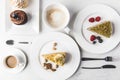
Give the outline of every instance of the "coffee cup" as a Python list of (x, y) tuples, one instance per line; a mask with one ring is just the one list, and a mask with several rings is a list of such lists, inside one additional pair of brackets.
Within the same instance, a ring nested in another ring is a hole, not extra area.
[(13, 55), (9, 55), (4, 58), (4, 63), (5, 67), (11, 69), (16, 68), (21, 66), (25, 66), (24, 65), (22, 58), (18, 55), (17, 54)]
[(43, 12), (43, 21), (46, 25), (48, 28), (49, 29), (53, 31), (58, 31), (62, 30), (66, 28), (68, 24), (70, 19), (70, 15), (68, 9), (63, 5), (59, 3), (52, 3), (54, 4), (50, 4), (46, 6)]

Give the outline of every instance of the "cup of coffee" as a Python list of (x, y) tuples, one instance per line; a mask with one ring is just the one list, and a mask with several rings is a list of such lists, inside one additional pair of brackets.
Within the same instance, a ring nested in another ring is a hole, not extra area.
[(27, 57), (24, 52), (20, 49), (11, 47), (8, 47), (4, 46), (6, 47), (1, 47), (0, 53), (2, 53), (1, 57), (0, 55), (1, 63), (1, 68), (3, 71), (3, 72), (7, 73), (11, 73), (15, 74), (21, 72), (23, 69), (24, 71), (25, 66), (26, 68), (27, 62)]
[(17, 60), (15, 56), (9, 56), (5, 59), (5, 63), (7, 67), (11, 68), (15, 68), (17, 65)]
[(7, 56), (4, 60), (4, 63), (6, 67), (11, 69), (14, 68), (24, 65), (21, 59), (22, 59), (20, 56), (16, 55), (11, 55)]
[(48, 26), (48, 28), (54, 31), (56, 31), (64, 29), (68, 24), (70, 19), (70, 15), (68, 10), (64, 5), (57, 3), (53, 3), (55, 4), (50, 4), (45, 8), (43, 12), (44, 12), (43, 15), (43, 19), (44, 23)]

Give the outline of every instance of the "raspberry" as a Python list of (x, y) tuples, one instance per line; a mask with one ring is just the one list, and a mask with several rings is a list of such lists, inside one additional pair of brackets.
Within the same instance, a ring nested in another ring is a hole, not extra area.
[(95, 20), (92, 16), (90, 19), (89, 17), (89, 22), (91, 22), (91, 23), (95, 21)]
[(92, 35), (90, 37), (90, 41), (94, 41), (96, 38), (96, 36)]
[(99, 17), (98, 15), (95, 19), (95, 21), (99, 22), (101, 19), (100, 15)]

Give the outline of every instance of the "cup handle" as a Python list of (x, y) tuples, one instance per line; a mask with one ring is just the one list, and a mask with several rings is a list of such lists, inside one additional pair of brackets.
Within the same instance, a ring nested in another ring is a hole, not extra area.
[(24, 66), (24, 63), (19, 63), (18, 66)]
[(75, 32), (74, 32), (68, 27), (67, 27), (64, 29), (65, 33), (66, 33), (71, 36), (74, 37)]
[(67, 27), (64, 29), (65, 33), (70, 34), (71, 32), (70, 28), (68, 27)]

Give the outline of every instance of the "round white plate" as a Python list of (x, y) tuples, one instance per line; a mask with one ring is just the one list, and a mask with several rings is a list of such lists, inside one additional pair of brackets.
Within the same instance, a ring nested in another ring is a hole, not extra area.
[[(32, 52), (30, 57), (31, 59), (29, 60), (32, 60), (31, 63), (33, 66), (31, 67), (34, 67), (34, 70), (36, 74), (37, 75), (46, 80), (48, 79), (51, 80), (64, 80), (68, 78), (74, 74), (79, 66), (81, 58), (80, 53), (79, 47), (78, 46), (72, 38), (65, 34), (56, 32), (51, 32), (53, 33), (47, 33), (40, 36), (35, 39), (35, 43), (33, 43), (32, 48)], [(41, 55), (44, 53), (49, 53), (56, 52), (59, 51), (63, 51), (67, 52), (66, 64), (65, 62), (64, 66), (58, 66), (60, 67), (56, 70), (58, 71), (53, 72), (49, 70), (45, 70), (41, 64), (42, 63), (41, 59), (42, 61), (41, 57), (42, 59)], [(53, 48), (53, 43), (56, 42), (57, 42), (57, 47), (56, 45), (57, 51), (55, 51), (51, 48)]]
[[(5, 73), (17, 73), (22, 71), (25, 67), (27, 62), (25, 54), (19, 49), (15, 48), (7, 47), (1, 47), (0, 54), (0, 62), (1, 66), (0, 66), (2, 70), (4, 70)], [(15, 55), (19, 55), (17, 56), (21, 57), (21, 62), (23, 62), (19, 65), (18, 65), (14, 68), (9, 68), (5, 65), (4, 61), (6, 57), (10, 56), (13, 55), (14, 56)]]
[[(92, 53), (98, 54), (105, 53), (109, 51), (110, 51), (117, 46), (120, 41), (120, 17), (116, 11), (112, 8), (108, 6), (101, 4), (95, 4), (90, 6), (89, 6), (84, 9), (80, 11), (76, 18), (74, 25), (73, 32), (75, 32), (75, 35), (74, 36), (78, 43), (84, 50), (89, 52)], [(87, 30), (87, 28), (100, 23), (105, 21), (111, 21), (113, 25), (113, 33), (111, 37), (110, 38), (106, 38), (102, 36), (101, 36), (103, 40), (103, 43), (101, 43), (97, 42), (96, 44), (92, 44), (91, 40), (90, 42), (90, 37), (93, 33), (93, 35), (97, 35), (98, 37), (98, 34), (96, 34)], [(89, 21), (88, 21), (90, 17), (94, 17), (94, 18), (96, 17), (99, 16), (101, 17), (101, 21), (99, 22), (90, 23)]]

